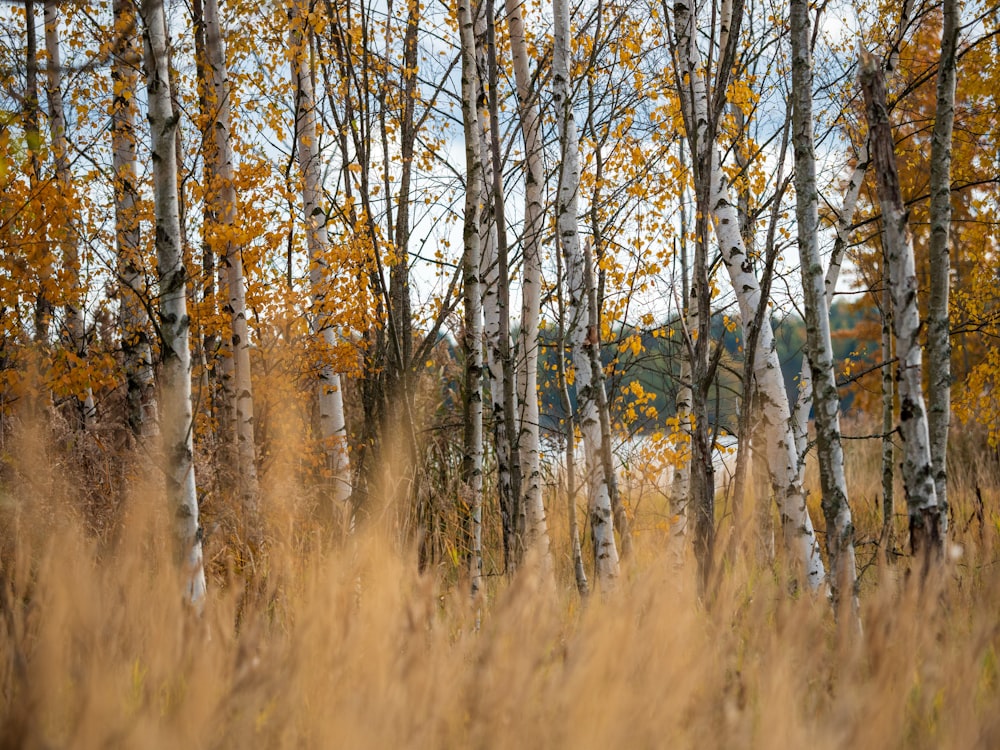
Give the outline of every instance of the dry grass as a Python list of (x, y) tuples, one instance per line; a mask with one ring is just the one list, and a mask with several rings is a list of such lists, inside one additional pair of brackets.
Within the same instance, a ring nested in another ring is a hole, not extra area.
[[(863, 591), (864, 637), (837, 628), (824, 601), (789, 593), (785, 574), (739, 562), (726, 566), (710, 610), (696, 600), (690, 571), (673, 572), (656, 533), (642, 534), (619, 591), (582, 604), (575, 594), (564, 541), (556, 543), (557, 582), (554, 588), (528, 572), (510, 583), (494, 578), (477, 633), (475, 610), (447, 570), (418, 575), (415, 550), (398, 542), (391, 513), (380, 513), (347, 540), (332, 541), (279, 467), (267, 478), (270, 539), (267, 555), (255, 560), (250, 584), (219, 537), (208, 541), (215, 572), (206, 615), (197, 619), (181, 605), (159, 491), (134, 479), (113, 523), (84, 523), (78, 477), (67, 464), (48, 472), (58, 452), (36, 434), (7, 441), (0, 495), (3, 613), (0, 625), (0, 745), (7, 747), (537, 747), (1000, 748), (1000, 585), (996, 467), (967, 445), (955, 455), (978, 457), (973, 479), (956, 480), (956, 536), (966, 553), (923, 592), (906, 580), (905, 565), (869, 567)], [(859, 536), (867, 538), (878, 518), (861, 512)], [(981, 525), (975, 512), (975, 485), (986, 501)]]

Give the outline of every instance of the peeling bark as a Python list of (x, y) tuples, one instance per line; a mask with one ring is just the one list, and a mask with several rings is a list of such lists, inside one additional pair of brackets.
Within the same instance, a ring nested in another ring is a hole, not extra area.
[(578, 134), (570, 98), (570, 76), (569, 9), (567, 0), (553, 0), (554, 29), (553, 80), (553, 95), (560, 142), (560, 164), (556, 214), (557, 234), (566, 265), (570, 340), (577, 394), (577, 418), (585, 443), (586, 469), (590, 490), (589, 512), (593, 537), (597, 581), (606, 590), (614, 588), (619, 572), (619, 557), (615, 539), (611, 496), (601, 452), (602, 438), (597, 389), (603, 387), (603, 382), (594, 380), (592, 348), (599, 353), (600, 332), (590, 327), (591, 318), (587, 282), (587, 261), (580, 242), (578, 227), (578, 204), (580, 173)]
[(541, 241), (544, 228), (544, 171), (542, 161), (542, 144), (539, 132), (539, 106), (530, 73), (521, 2), (517, 0), (505, 0), (510, 52), (515, 78), (519, 117), (525, 152), (525, 205), (522, 238), (523, 273), (522, 282), (521, 324), (518, 336), (517, 390), (519, 441), (521, 462), (522, 502), (526, 517), (525, 550), (537, 549), (543, 559), (550, 559), (547, 525), (542, 493), (537, 377), (539, 346), (538, 342), (541, 293)]
[(474, 17), (469, 0), (458, 0), (457, 12), (461, 46), (461, 97), (464, 128), (466, 165), (466, 188), (463, 233), (463, 273), (464, 277), (465, 325), (463, 344), (466, 359), (464, 399), (464, 451), (462, 469), (468, 529), (468, 567), (473, 598), (483, 594), (482, 567), (482, 462), (483, 458), (482, 409), (483, 334), (480, 229), (481, 224), (480, 207), (483, 201), (483, 171), (480, 156), (480, 115), (476, 108), (482, 104), (478, 94)]
[(947, 472), (947, 454), (950, 417), (951, 375), (950, 360), (951, 356), (949, 310), (951, 195), (951, 150), (955, 101), (957, 40), (962, 0), (944, 0), (940, 66), (938, 72), (936, 109), (931, 148), (930, 177), (930, 289), (927, 325), (929, 439), (938, 509), (940, 533), (943, 539), (948, 527)]
[(818, 459), (823, 510), (826, 521), (826, 541), (830, 570), (829, 582), (835, 612), (839, 613), (841, 605), (850, 602), (850, 619), (858, 618), (857, 577), (854, 544), (854, 530), (847, 491), (840, 427), (840, 406), (835, 374), (826, 288), (818, 240), (818, 201), (813, 130), (812, 93), (812, 70), (808, 0), (790, 0), (792, 63), (793, 141), (794, 145), (797, 237), (805, 304), (806, 344), (811, 370)]
[(190, 320), (187, 313), (186, 276), (181, 247), (174, 132), (180, 116), (172, 106), (168, 74), (166, 22), (163, 3), (158, 0), (146, 0), (142, 7), (144, 55), (154, 188), (155, 236), (159, 285), (159, 322), (162, 362), (160, 390), (162, 400), (161, 431), (165, 456), (167, 495), (175, 516), (175, 536), (184, 577), (186, 599), (199, 610), (203, 607), (206, 591), (193, 457), (193, 425), (189, 336)]
[(917, 284), (912, 239), (908, 225), (908, 215), (900, 189), (885, 90), (884, 76), (872, 56), (862, 53), (860, 79), (865, 98), (871, 145), (884, 228), (883, 245), (888, 270), (898, 362), (897, 378), (900, 407), (900, 432), (904, 442), (903, 475), (909, 518), (911, 548), (914, 555), (923, 554), (925, 573), (933, 556), (939, 556), (943, 549), (943, 536), (932, 468), (927, 415), (922, 389), (922, 353), (919, 340), (920, 321), (917, 303)]
[[(332, 476), (332, 499), (335, 506), (344, 507), (351, 495), (351, 477), (341, 379), (330, 362), (331, 353), (337, 343), (336, 332), (329, 320), (327, 293), (329, 283), (327, 215), (322, 206), (321, 167), (316, 125), (315, 102), (312, 72), (307, 65), (308, 35), (299, 27), (305, 20), (297, 16), (293, 19), (291, 47), (294, 53), (291, 57), (292, 77), (296, 93), (297, 156), (302, 179), (302, 195), (307, 244), (310, 261), (310, 283), (313, 306), (311, 325), (313, 334), (321, 337), (323, 351), (318, 380), (320, 432), (325, 443), (328, 467)], [(297, 5), (294, 12), (301, 13)]]

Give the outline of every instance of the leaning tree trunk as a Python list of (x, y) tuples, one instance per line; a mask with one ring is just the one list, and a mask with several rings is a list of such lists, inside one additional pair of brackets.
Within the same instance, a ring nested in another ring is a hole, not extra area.
[(351, 477), (341, 378), (329, 361), (337, 344), (336, 333), (330, 320), (329, 307), (334, 302), (326, 297), (330, 281), (327, 215), (322, 205), (321, 166), (317, 133), (313, 79), (309, 65), (309, 32), (300, 8), (296, 4), (291, 33), (291, 72), (296, 95), (297, 158), (302, 178), (302, 195), (307, 247), (310, 260), (310, 284), (312, 299), (311, 325), (313, 334), (321, 338), (321, 365), (319, 369), (318, 395), (321, 436), (325, 444), (327, 463), (333, 477), (332, 500), (337, 508), (344, 506), (352, 494)]
[(137, 65), (141, 57), (136, 45), (136, 10), (133, 0), (114, 0), (115, 34), (120, 41), (111, 59), (111, 74), (113, 85), (111, 124), (112, 164), (115, 182), (114, 191), (117, 253), (120, 278), (120, 319), (124, 370), (126, 382), (127, 421), (133, 435), (141, 440), (158, 432), (158, 421), (148, 317), (144, 301), (151, 298), (146, 282), (140, 239), (138, 180), (136, 148), (135, 107), (137, 84)]
[(231, 350), (234, 362), (234, 383), (237, 462), (239, 475), (237, 479), (245, 521), (252, 535), (256, 533), (258, 511), (257, 504), (258, 493), (249, 335), (246, 313), (242, 250), (233, 240), (238, 221), (236, 192), (234, 182), (234, 160), (232, 144), (230, 87), (217, 0), (204, 0), (204, 19), (208, 77), (210, 85), (206, 87), (209, 109), (203, 115), (213, 135), (205, 161), (206, 180), (213, 209), (207, 213), (214, 217), (213, 228), (227, 272), (228, 308), (231, 324)]
[[(870, 160), (868, 143), (866, 142), (858, 156), (845, 190), (841, 208), (835, 224), (835, 240), (825, 278), (825, 303), (828, 309), (832, 305), (845, 252), (848, 247), (858, 198)], [(812, 405), (812, 375), (808, 356), (804, 356), (799, 374), (799, 394), (792, 412), (792, 423), (799, 463), (800, 481), (804, 481), (804, 473), (808, 434), (808, 418)]]
[(464, 453), (462, 470), (468, 526), (468, 559), (472, 597), (483, 592), (482, 569), (482, 465), (483, 455), (482, 414), (482, 338), (483, 334), (481, 286), (480, 209), (483, 202), (483, 185), (477, 105), (483, 102), (478, 95), (474, 19), (469, 0), (459, 0), (457, 10), (461, 47), (462, 76), (461, 84), (466, 160), (466, 190), (463, 232), (464, 250), (463, 256), (465, 315), (464, 345), (466, 361), (464, 400)]
[[(781, 514), (785, 543), (793, 559), (803, 567), (807, 585), (815, 591), (824, 583), (825, 571), (802, 486), (798, 478), (798, 462), (790, 425), (790, 411), (770, 321), (765, 318), (758, 333), (758, 348), (754, 360), (754, 372), (761, 411), (761, 427), (765, 432), (766, 452), (776, 499)], [(705, 159), (710, 182), (707, 206), (714, 216), (716, 235), (721, 248), (721, 255), (737, 299), (746, 340), (750, 323), (761, 302), (761, 289), (749, 263), (740, 231), (738, 211), (731, 197), (728, 181), (722, 169), (721, 158), (709, 125), (711, 113), (700, 51), (694, 42), (694, 14), (685, 2), (675, 2), (680, 72), (690, 88), (687, 121), (693, 124), (697, 141), (708, 148), (709, 158)]]
[(817, 450), (830, 572), (829, 579), (835, 613), (839, 612), (841, 603), (851, 602), (851, 619), (857, 618), (858, 608), (856, 587), (857, 579), (854, 544), (854, 532), (847, 492), (840, 428), (840, 404), (836, 381), (823, 267), (818, 244), (818, 201), (813, 130), (810, 28), (808, 0), (790, 0), (790, 13), (792, 57), (792, 139), (794, 144), (797, 236), (804, 294), (807, 354), (811, 367)]
[(518, 340), (517, 393), (522, 489), (522, 505), (526, 516), (525, 549), (537, 549), (543, 559), (549, 559), (549, 543), (543, 498), (540, 462), (540, 440), (537, 383), (541, 289), (541, 242), (544, 229), (544, 170), (542, 162), (542, 145), (539, 129), (539, 110), (538, 99), (530, 73), (521, 2), (517, 0), (505, 0), (511, 59), (515, 76), (519, 117), (525, 152), (525, 201), (522, 246), (523, 265), (521, 323)]
[(159, 294), (159, 324), (162, 362), (160, 390), (162, 401), (161, 430), (166, 463), (167, 494), (175, 516), (175, 534), (184, 574), (186, 599), (195, 607), (202, 608), (206, 591), (193, 457), (193, 425), (189, 339), (189, 319), (186, 306), (186, 275), (181, 248), (174, 132), (180, 115), (173, 110), (168, 79), (166, 19), (162, 0), (146, 0), (142, 7), (148, 118), (150, 128)]
[(941, 526), (931, 460), (927, 416), (922, 390), (922, 354), (919, 341), (920, 320), (917, 305), (917, 283), (912, 240), (907, 223), (908, 215), (900, 189), (883, 75), (873, 56), (862, 53), (860, 79), (864, 94), (884, 229), (883, 238), (892, 304), (898, 363), (897, 377), (900, 406), (900, 430), (904, 443), (903, 477), (908, 510), (912, 553), (924, 555), (924, 571), (928, 569), (932, 555), (939, 554), (943, 550), (944, 530)]
[(949, 241), (951, 214), (951, 153), (956, 81), (956, 52), (961, 0), (944, 0), (940, 66), (938, 73), (936, 110), (931, 149), (930, 180), (930, 294), (927, 325), (929, 437), (941, 533), (946, 534), (948, 522), (947, 480), (947, 454), (951, 391), (949, 303), (950, 263)]
[[(45, 39), (47, 58), (47, 96), (49, 104), (49, 121), (56, 182), (58, 186), (62, 215), (57, 231), (57, 238), (63, 260), (63, 265), (69, 274), (70, 293), (66, 311), (66, 328), (73, 352), (85, 366), (87, 357), (87, 348), (83, 293), (78, 242), (78, 229), (75, 223), (76, 199), (68, 154), (69, 146), (66, 134), (66, 121), (61, 90), (62, 82), (61, 54), (58, 29), (59, 21), (58, 6), (55, 0), (46, 0), (44, 6)], [(88, 384), (83, 392), (85, 398), (79, 404), (80, 425), (88, 429), (94, 427), (95, 407), (92, 389)]]
[(570, 77), (569, 8), (566, 0), (553, 0), (554, 32), (555, 38), (553, 62), (553, 94), (560, 144), (559, 187), (557, 197), (557, 234), (566, 263), (569, 317), (569, 332), (577, 393), (577, 420), (585, 442), (586, 470), (591, 490), (589, 508), (598, 583), (606, 589), (614, 588), (619, 573), (619, 558), (615, 540), (611, 497), (601, 453), (602, 437), (596, 389), (604, 385), (593, 378), (591, 349), (600, 346), (600, 331), (590, 325), (586, 263), (578, 232), (578, 202), (580, 175), (578, 135), (570, 98)]

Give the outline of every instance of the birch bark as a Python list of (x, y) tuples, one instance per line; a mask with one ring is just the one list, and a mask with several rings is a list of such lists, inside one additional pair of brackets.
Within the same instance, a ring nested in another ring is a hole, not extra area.
[(237, 197), (234, 182), (234, 158), (232, 145), (231, 102), (228, 71), (218, 4), (218, 0), (204, 0), (204, 16), (207, 63), (209, 112), (203, 113), (214, 138), (206, 157), (206, 181), (212, 193), (209, 199), (213, 203), (212, 217), (227, 273), (228, 300), (231, 328), (231, 351), (233, 356), (237, 459), (239, 472), (238, 483), (245, 521), (255, 528), (258, 514), (257, 501), (258, 493), (249, 335), (246, 313), (242, 250), (233, 239), (238, 224)]
[(295, 3), (291, 35), (291, 73), (296, 95), (297, 160), (302, 177), (302, 194), (306, 241), (310, 262), (310, 284), (312, 299), (311, 327), (313, 334), (321, 338), (323, 352), (318, 381), (320, 432), (326, 446), (327, 463), (332, 476), (332, 499), (335, 506), (342, 506), (350, 499), (352, 488), (341, 378), (328, 360), (337, 343), (335, 330), (329, 320), (327, 290), (329, 281), (327, 215), (322, 206), (321, 166), (316, 124), (315, 103), (312, 71), (308, 65), (309, 31), (301, 8)]
[[(500, 511), (501, 511), (505, 568), (508, 575), (513, 574), (521, 560), (523, 526), (519, 517), (519, 491), (512, 448), (517, 438), (513, 404), (507, 409), (507, 397), (514, 397), (506, 372), (510, 349), (509, 322), (509, 295), (502, 190), (498, 147), (496, 160), (493, 153), (493, 139), (498, 136), (494, 127), (496, 120), (491, 107), (476, 106), (479, 141), (478, 157), (482, 166), (483, 200), (480, 229), (482, 298), (485, 342), (485, 373), (489, 382)], [(487, 49), (489, 5), (483, 1), (476, 12), (475, 28), (477, 69), (478, 68), (476, 102), (492, 102), (495, 92), (487, 83), (490, 74)]]
[[(754, 370), (761, 412), (761, 425), (765, 432), (766, 452), (777, 503), (780, 511), (785, 543), (792, 556), (803, 568), (807, 585), (815, 590), (824, 583), (825, 571), (797, 469), (797, 457), (790, 425), (790, 412), (769, 318), (765, 318), (758, 334), (758, 350), (755, 355)], [(688, 2), (676, 2), (675, 7), (680, 73), (690, 90), (688, 121), (693, 124), (698, 142), (705, 143), (710, 150), (709, 166), (710, 184), (708, 204), (715, 221), (715, 232), (721, 248), (722, 259), (736, 294), (746, 339), (749, 325), (761, 301), (761, 290), (746, 254), (739, 226), (738, 211), (731, 198), (728, 182), (722, 170), (717, 144), (708, 137), (710, 110), (700, 51), (694, 43), (694, 14)]]
[(539, 106), (531, 75), (520, 0), (505, 0), (511, 59), (514, 70), (520, 125), (525, 151), (525, 203), (522, 239), (523, 272), (522, 283), (521, 324), (518, 336), (517, 394), (522, 486), (522, 501), (526, 518), (526, 549), (536, 548), (544, 559), (549, 558), (549, 543), (545, 510), (543, 502), (540, 463), (539, 411), (537, 390), (538, 344), (541, 295), (541, 240), (544, 227), (544, 171), (542, 161), (542, 144), (539, 132)]
[[(849, 243), (854, 214), (866, 171), (870, 162), (868, 142), (865, 142), (858, 156), (847, 185), (835, 226), (836, 236), (825, 278), (825, 303), (828, 309), (832, 304), (838, 281), (844, 255)], [(800, 481), (803, 481), (808, 436), (807, 425), (812, 403), (812, 374), (808, 356), (804, 356), (799, 375), (799, 394), (793, 409), (792, 424), (799, 463)]]
[(954, 115), (956, 78), (957, 40), (962, 0), (944, 0), (940, 64), (938, 72), (936, 110), (931, 148), (930, 181), (930, 292), (927, 325), (929, 438), (938, 508), (940, 533), (943, 540), (948, 524), (947, 473), (947, 453), (950, 416), (951, 374), (950, 361), (951, 355), (949, 313), (951, 193), (951, 149)]
[[(670, 490), (670, 507), (671, 521), (669, 542), (675, 566), (680, 567), (684, 559), (684, 543), (687, 533), (691, 461), (689, 456), (676, 468)], [(688, 436), (691, 432), (692, 371), (689, 346), (680, 346), (680, 367), (677, 393), (675, 399), (675, 410), (678, 434)], [(680, 210), (680, 271), (682, 292), (680, 314), (686, 318), (681, 328), (686, 344), (687, 333), (697, 327), (697, 318), (690, 315), (687, 207), (685, 197), (686, 191), (682, 191)], [(681, 168), (687, 167), (683, 139), (679, 145)], [(684, 451), (690, 450), (688, 441)]]
[(190, 320), (186, 308), (186, 275), (181, 248), (174, 132), (180, 115), (173, 110), (168, 80), (167, 35), (164, 5), (161, 0), (145, 0), (142, 6), (145, 70), (152, 159), (159, 291), (159, 323), (163, 364), (160, 389), (162, 401), (161, 430), (165, 453), (167, 494), (175, 515), (175, 534), (185, 582), (185, 597), (198, 610), (203, 606), (206, 591), (193, 458), (193, 426), (189, 337)]
[(585, 442), (586, 471), (590, 487), (589, 513), (594, 541), (597, 580), (606, 590), (614, 588), (619, 572), (619, 560), (614, 534), (611, 495), (601, 454), (602, 437), (597, 392), (604, 385), (593, 378), (591, 349), (600, 347), (600, 331), (590, 326), (589, 295), (587, 285), (587, 264), (578, 233), (578, 200), (580, 176), (578, 135), (570, 98), (569, 10), (567, 0), (553, 0), (554, 32), (553, 79), (553, 96), (560, 141), (560, 161), (556, 216), (557, 232), (567, 271), (569, 331), (577, 396), (577, 419)]
[(483, 448), (482, 423), (482, 340), (483, 336), (480, 229), (481, 223), (480, 208), (483, 201), (483, 173), (480, 155), (480, 114), (476, 109), (483, 103), (479, 96), (474, 21), (470, 0), (458, 0), (457, 11), (461, 48), (461, 94), (466, 156), (466, 188), (463, 233), (464, 252), (463, 257), (465, 316), (464, 346), (466, 359), (464, 402), (464, 436), (463, 479), (465, 487), (469, 530), (468, 562), (472, 597), (477, 597), (483, 591), (482, 572), (482, 470)]
[(851, 618), (856, 619), (858, 611), (856, 586), (857, 580), (854, 545), (854, 531), (848, 499), (840, 432), (839, 396), (836, 383), (826, 290), (818, 239), (818, 191), (816, 180), (812, 104), (812, 70), (809, 9), (808, 0), (790, 0), (790, 14), (792, 61), (793, 140), (794, 145), (797, 236), (805, 304), (807, 354), (811, 367), (817, 447), (830, 574), (830, 587), (835, 612), (839, 612), (841, 603), (851, 602)]
[(927, 415), (922, 390), (922, 354), (919, 341), (920, 320), (917, 305), (917, 283), (912, 241), (908, 226), (908, 214), (901, 195), (885, 92), (884, 76), (872, 56), (862, 53), (860, 79), (864, 94), (884, 229), (884, 249), (888, 271), (898, 363), (897, 379), (900, 405), (900, 430), (904, 443), (903, 475), (908, 511), (912, 553), (923, 554), (925, 572), (932, 556), (943, 551), (943, 537), (931, 461)]
[(576, 429), (566, 370), (566, 356), (567, 322), (563, 291), (564, 287), (562, 254), (556, 253), (557, 274), (556, 283), (556, 295), (558, 330), (556, 370), (561, 403), (565, 417), (565, 463), (568, 519), (574, 574), (578, 592), (582, 598), (589, 594), (589, 586), (584, 563), (577, 517), (576, 503), (578, 491), (576, 469)]
[(124, 370), (126, 381), (127, 419), (132, 434), (142, 440), (158, 433), (158, 417), (154, 382), (152, 353), (148, 333), (149, 320), (143, 300), (150, 297), (145, 280), (138, 215), (138, 179), (135, 120), (138, 65), (142, 57), (136, 45), (137, 13), (133, 0), (114, 0), (115, 34), (118, 43), (111, 59), (111, 73), (113, 93), (110, 129), (115, 187), (114, 193), (116, 238), (119, 274), (121, 278), (120, 318)]

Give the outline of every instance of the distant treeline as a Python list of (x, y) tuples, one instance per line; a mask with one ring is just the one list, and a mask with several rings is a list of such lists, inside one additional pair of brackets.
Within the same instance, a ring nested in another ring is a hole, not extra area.
[[(614, 362), (614, 370), (608, 381), (608, 393), (614, 409), (614, 418), (634, 433), (663, 428), (673, 414), (680, 369), (681, 340), (674, 321), (651, 329), (621, 328), (602, 347), (604, 365)], [(719, 313), (712, 318), (712, 340), (722, 340), (725, 348), (710, 398), (710, 416), (723, 430), (735, 432), (740, 397), (743, 356), (742, 329), (738, 321)], [(854, 302), (837, 301), (830, 310), (834, 351), (839, 379), (844, 380), (845, 369), (851, 362), (854, 372), (877, 362), (879, 342), (864, 335), (863, 324), (879, 314)], [(791, 402), (795, 402), (805, 341), (805, 325), (800, 315), (793, 313), (771, 318), (785, 384)], [(559, 396), (556, 368), (556, 330), (549, 325), (541, 331), (540, 383), (543, 430), (561, 433), (564, 414)], [(841, 391), (841, 406), (845, 413), (854, 405), (856, 390), (846, 385)], [(625, 419), (628, 407), (639, 400), (653, 406), (656, 411), (638, 409), (635, 419)], [(570, 387), (570, 396), (575, 405), (575, 390)]]

